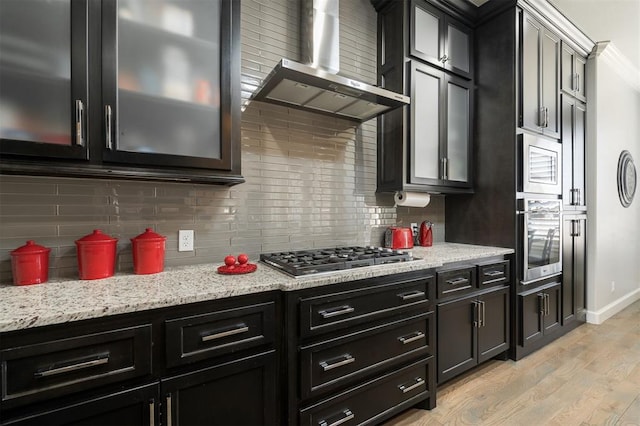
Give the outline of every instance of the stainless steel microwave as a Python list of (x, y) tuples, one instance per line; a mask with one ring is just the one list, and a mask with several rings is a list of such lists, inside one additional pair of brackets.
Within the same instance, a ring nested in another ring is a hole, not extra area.
[(562, 146), (560, 143), (529, 134), (522, 134), (518, 136), (518, 148), (520, 160), (519, 186), (518, 191), (531, 194), (545, 194), (562, 195)]

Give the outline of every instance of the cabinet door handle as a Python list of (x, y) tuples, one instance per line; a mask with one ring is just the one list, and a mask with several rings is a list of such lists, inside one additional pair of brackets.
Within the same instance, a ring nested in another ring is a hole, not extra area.
[(575, 91), (578, 92), (580, 91), (580, 74), (576, 74), (576, 84)]
[(425, 385), (425, 383), (424, 379), (418, 377), (415, 379), (415, 383), (409, 386), (403, 385), (398, 386), (399, 390), (404, 394), (409, 392), (417, 388)]
[(545, 295), (542, 293), (538, 293), (540, 294), (537, 294), (538, 299), (539, 311), (540, 314), (545, 315)]
[(548, 107), (545, 107), (544, 110), (544, 115), (545, 119), (544, 124), (544, 128), (548, 128), (549, 124), (549, 112)]
[(110, 150), (113, 149), (112, 130), (112, 110), (110, 105), (105, 105), (105, 138), (106, 148)]
[(235, 328), (228, 330), (212, 334), (206, 334), (201, 337), (202, 342), (205, 342), (225, 337), (238, 334), (244, 333), (249, 331), (249, 327), (242, 323)]
[(166, 413), (167, 417), (166, 422), (167, 426), (172, 426), (172, 398), (171, 394), (167, 394), (166, 397)]
[(149, 402), (149, 425), (151, 426), (155, 426), (155, 403), (154, 399), (151, 399)]
[(442, 165), (442, 179), (444, 180), (448, 180), (448, 158), (445, 157), (441, 159)]
[(328, 423), (326, 420), (322, 420), (318, 422), (318, 426), (338, 426), (350, 420), (354, 419), (354, 415), (350, 409), (345, 409), (341, 414), (344, 416), (332, 423)]
[(547, 316), (550, 315), (550, 295), (545, 293), (546, 299), (546, 314)]
[(570, 205), (577, 205), (577, 198), (576, 193), (577, 189), (573, 188), (571, 189), (570, 190), (571, 198)]
[(352, 356), (349, 354), (345, 354), (342, 359), (343, 360), (332, 363), (328, 363), (327, 361), (323, 361), (318, 364), (323, 368), (323, 371), (329, 371), (336, 368), (353, 363), (356, 359)]
[(486, 306), (484, 301), (481, 301), (480, 303), (482, 315), (481, 316), (481, 327), (485, 327), (486, 325)]
[(354, 312), (355, 310), (354, 308), (348, 305), (344, 305), (339, 307), (326, 309), (326, 310), (319, 311), (319, 313), (324, 319), (329, 318), (346, 314)]
[(505, 272), (501, 271), (495, 270), (493, 271), (486, 271), (484, 272), (484, 276), (490, 277), (494, 277), (503, 276)]
[(75, 114), (76, 118), (75, 123), (75, 144), (79, 146), (84, 146), (84, 136), (83, 138), (84, 130), (84, 109), (83, 102), (79, 99), (75, 101)]
[(480, 314), (479, 310), (480, 310), (479, 302), (478, 301), (474, 301), (472, 302), (473, 306), (473, 326), (477, 329), (480, 325)]
[(66, 362), (59, 366), (60, 364), (50, 366), (49, 368), (34, 373), (34, 378), (41, 378), (53, 376), (60, 374), (76, 371), (100, 365), (108, 364), (109, 360), (109, 353), (101, 353), (103, 354), (94, 355)]
[(459, 277), (461, 278), (456, 278), (451, 280), (447, 280), (446, 283), (450, 285), (456, 285), (465, 284), (469, 282), (470, 281), (466, 278), (465, 278)]
[(582, 203), (581, 200), (581, 189), (579, 188), (576, 189), (577, 200), (576, 205), (580, 205)]
[(414, 334), (410, 337), (404, 336), (399, 337), (398, 340), (403, 344), (408, 344), (422, 339), (425, 338), (425, 334), (419, 331), (415, 331), (417, 332), (411, 333)]
[(398, 297), (400, 297), (402, 301), (404, 301), (422, 297), (425, 296), (425, 292), (418, 290), (407, 293), (399, 294), (398, 293)]

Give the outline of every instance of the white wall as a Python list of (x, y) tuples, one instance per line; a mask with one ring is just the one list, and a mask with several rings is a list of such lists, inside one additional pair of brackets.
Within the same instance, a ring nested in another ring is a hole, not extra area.
[(621, 150), (628, 150), (634, 159), (636, 170), (640, 172), (640, 73), (620, 52), (613, 43), (599, 43), (589, 61), (588, 71), (591, 75), (587, 132), (587, 155), (588, 237), (587, 260), (588, 264), (587, 303), (587, 321), (594, 323), (600, 323), (640, 298), (640, 190), (636, 191), (636, 196), (630, 207), (624, 208), (619, 201), (617, 189), (617, 164)]

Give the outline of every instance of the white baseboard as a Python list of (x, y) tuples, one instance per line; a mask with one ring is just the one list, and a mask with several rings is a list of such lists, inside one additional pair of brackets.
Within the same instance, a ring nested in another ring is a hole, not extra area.
[(640, 288), (639, 288), (627, 294), (597, 311), (587, 311), (586, 319), (588, 323), (597, 324), (601, 324), (608, 319), (628, 306), (640, 299)]

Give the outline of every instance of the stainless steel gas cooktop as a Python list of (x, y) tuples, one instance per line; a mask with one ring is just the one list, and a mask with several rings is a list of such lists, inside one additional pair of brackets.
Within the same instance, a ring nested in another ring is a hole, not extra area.
[(390, 263), (410, 261), (414, 259), (409, 252), (377, 247), (355, 247), (344, 247), (270, 253), (260, 254), (260, 260), (265, 263), (291, 276), (295, 277), (367, 266)]

